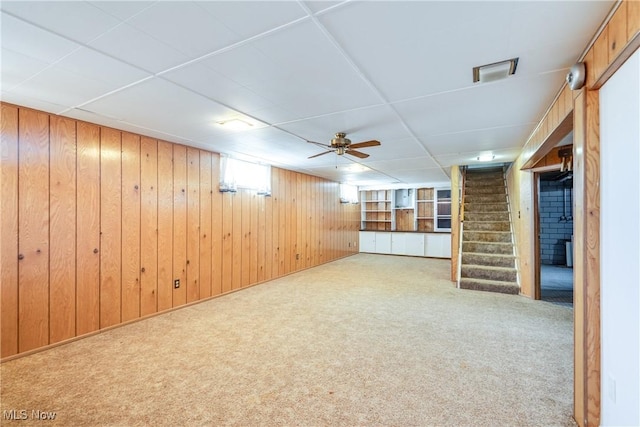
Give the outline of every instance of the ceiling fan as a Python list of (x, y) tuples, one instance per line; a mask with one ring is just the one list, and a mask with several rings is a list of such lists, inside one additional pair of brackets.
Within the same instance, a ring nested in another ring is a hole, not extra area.
[(354, 149), (377, 146), (382, 144), (376, 140), (371, 140), (352, 144), (350, 139), (346, 138), (346, 133), (340, 132), (335, 134), (335, 137), (331, 139), (331, 144), (329, 145), (324, 144), (312, 141), (306, 141), (315, 144), (325, 148), (329, 148), (329, 150), (309, 157), (309, 159), (333, 152), (339, 155), (348, 154), (360, 158), (365, 158), (369, 157), (369, 154), (363, 153)]

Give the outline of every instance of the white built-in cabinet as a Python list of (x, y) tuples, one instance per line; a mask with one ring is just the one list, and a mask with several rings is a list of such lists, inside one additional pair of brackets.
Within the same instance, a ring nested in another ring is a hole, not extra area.
[(391, 231), (360, 231), (359, 235), (360, 243), (360, 252), (384, 254), (403, 255), (442, 258), (451, 258), (451, 233), (436, 232), (430, 233)]

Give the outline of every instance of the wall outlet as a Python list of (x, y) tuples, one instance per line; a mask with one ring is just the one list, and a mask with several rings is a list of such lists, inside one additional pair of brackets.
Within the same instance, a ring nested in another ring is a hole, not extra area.
[(180, 279), (175, 279), (174, 282), (174, 288), (176, 288), (176, 289), (180, 287)]

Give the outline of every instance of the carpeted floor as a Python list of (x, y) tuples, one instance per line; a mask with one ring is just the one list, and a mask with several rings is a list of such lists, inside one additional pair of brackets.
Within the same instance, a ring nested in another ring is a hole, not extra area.
[[(448, 280), (449, 260), (359, 254), (255, 287), (2, 364), (1, 368), (3, 425), (120, 426), (154, 425), (323, 426), (527, 426), (574, 425), (572, 418), (572, 312), (566, 308), (509, 295), (455, 289)], [(56, 420), (43, 422), (32, 419), (32, 410), (56, 412)], [(10, 410), (27, 412), (28, 420), (11, 422), (5, 419)]]

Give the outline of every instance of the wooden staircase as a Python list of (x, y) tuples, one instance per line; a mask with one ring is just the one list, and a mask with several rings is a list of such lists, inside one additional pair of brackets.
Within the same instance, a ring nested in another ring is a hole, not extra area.
[(504, 174), (504, 168), (470, 169), (466, 172), (464, 192), (464, 225), (462, 235), (462, 251), (459, 288), (513, 294), (519, 294), (520, 290), (518, 282), (506, 189)]

